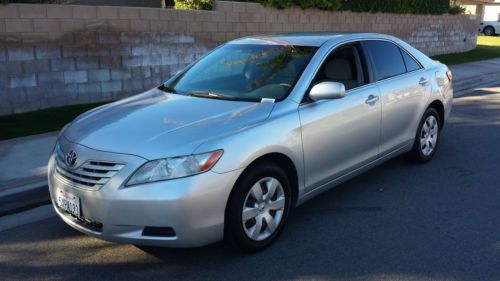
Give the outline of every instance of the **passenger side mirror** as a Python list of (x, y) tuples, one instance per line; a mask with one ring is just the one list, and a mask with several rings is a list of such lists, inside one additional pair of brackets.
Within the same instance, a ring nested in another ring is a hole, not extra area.
[(343, 98), (345, 95), (345, 87), (342, 83), (332, 82), (323, 82), (316, 84), (310, 91), (309, 95), (311, 99), (315, 101), (319, 100), (332, 99), (336, 99)]

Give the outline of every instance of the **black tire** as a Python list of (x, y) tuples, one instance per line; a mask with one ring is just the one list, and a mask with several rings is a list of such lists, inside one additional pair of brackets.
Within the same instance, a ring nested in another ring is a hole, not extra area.
[[(436, 152), (437, 151), (440, 138), (441, 127), (441, 123), (440, 116), (438, 112), (435, 108), (431, 107), (426, 110), (419, 124), (412, 149), (407, 155), (410, 160), (417, 163), (425, 163), (431, 160)], [(430, 154), (426, 155), (420, 143), (421, 137), (423, 133), (422, 131), (425, 121), (432, 115), (437, 121), (438, 130), (437, 131), (437, 138), (434, 146)]]
[[(261, 250), (267, 247), (279, 236), (283, 229), (290, 211), (291, 205), (291, 186), (288, 178), (285, 172), (278, 165), (268, 162), (260, 162), (249, 167), (240, 177), (235, 185), (231, 194), (226, 208), (225, 223), (225, 240), (237, 246), (241, 249), (245, 251), (253, 252)], [(242, 215), (245, 202), (250, 191), (255, 184), (261, 180), (269, 177), (276, 178), (282, 186), (284, 192), (285, 202), (284, 209), (279, 223), (272, 234), (268, 237), (259, 241), (251, 239), (246, 233), (244, 228)]]
[(489, 26), (485, 28), (484, 27), (483, 33), (487, 36), (494, 36), (495, 34), (495, 29), (493, 27)]

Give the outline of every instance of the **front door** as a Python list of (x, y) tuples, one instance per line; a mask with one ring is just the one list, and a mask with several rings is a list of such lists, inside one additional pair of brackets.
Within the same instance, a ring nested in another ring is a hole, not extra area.
[(304, 103), (298, 108), (302, 127), (302, 134), (305, 168), (306, 186), (308, 191), (327, 183), (377, 158), (380, 134), (381, 108), (379, 100), (379, 90), (377, 85), (369, 84), (365, 61), (358, 45), (354, 44), (336, 49), (325, 61), (312, 84), (326, 81), (339, 82), (346, 86), (346, 94), (344, 98), (332, 100), (310, 101)]

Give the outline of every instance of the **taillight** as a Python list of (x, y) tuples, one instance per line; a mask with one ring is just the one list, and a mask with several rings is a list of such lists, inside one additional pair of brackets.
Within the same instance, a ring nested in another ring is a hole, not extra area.
[(453, 76), (451, 72), (451, 71), (448, 70), (446, 73), (446, 75), (450, 83), (452, 80)]

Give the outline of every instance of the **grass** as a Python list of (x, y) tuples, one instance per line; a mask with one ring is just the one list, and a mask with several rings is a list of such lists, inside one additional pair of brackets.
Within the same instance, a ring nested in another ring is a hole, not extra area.
[(70, 122), (79, 115), (84, 112), (103, 104), (104, 103), (92, 103), (94, 104), (75, 105), (45, 109), (32, 112), (10, 115), (4, 116), (0, 116), (0, 140), (2, 140), (31, 135), (43, 133), (60, 130), (65, 125)]
[(466, 63), (475, 61), (486, 60), (500, 57), (500, 36), (478, 36), (478, 40), (476, 49), (467, 52), (461, 53), (434, 56), (433, 59), (437, 60), (445, 64), (450, 65)]

